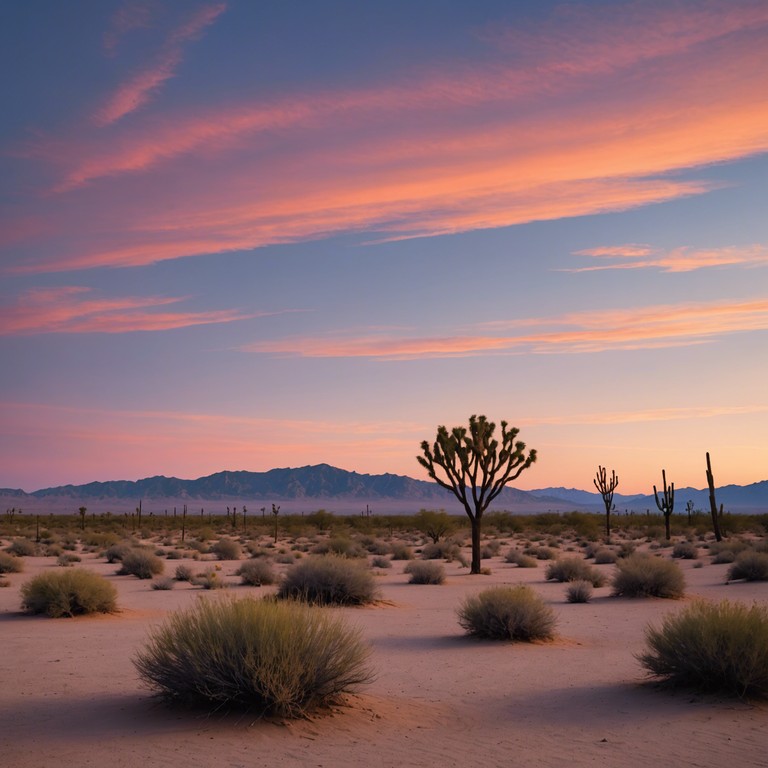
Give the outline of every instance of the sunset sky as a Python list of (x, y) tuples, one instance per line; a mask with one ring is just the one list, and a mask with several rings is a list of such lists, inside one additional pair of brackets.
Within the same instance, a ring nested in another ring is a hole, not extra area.
[(459, 426), (475, 413), (515, 425), (540, 460), (514, 484), (523, 490), (562, 485), (590, 490), (599, 463), (617, 471), (620, 493), (650, 493), (665, 472), (677, 486), (705, 487), (705, 452), (710, 451), (717, 485), (768, 480), (768, 1), (758, 0), (615, 0), (563, 3), (546, 0), (68, 0), (3, 0), (0, 7), (0, 342), (4, 364), (0, 395), (0, 487), (31, 490), (61, 484), (167, 475), (189, 479), (227, 469), (256, 471), (321, 463), (365, 473), (391, 472), (426, 479), (414, 456), (440, 425)]

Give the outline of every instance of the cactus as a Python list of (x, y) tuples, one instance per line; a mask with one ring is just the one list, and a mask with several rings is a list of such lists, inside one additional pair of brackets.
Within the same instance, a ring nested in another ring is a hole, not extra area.
[(720, 519), (722, 515), (722, 504), (719, 515), (715, 495), (715, 488), (709, 453), (707, 451), (706, 456), (707, 468), (706, 473), (709, 491), (709, 496), (712, 520), (713, 522), (713, 529), (717, 542), (722, 541), (722, 535), (720, 527)]
[(656, 486), (653, 486), (655, 500), (658, 508), (663, 513), (665, 522), (665, 529), (666, 539), (669, 541), (671, 537), (670, 526), (670, 521), (674, 506), (674, 483), (671, 483), (669, 487), (667, 485), (665, 470), (662, 468), (663, 490), (663, 499), (660, 499)]
[(613, 497), (615, 489), (618, 485), (619, 481), (614, 469), (612, 472), (611, 480), (607, 481), (607, 470), (603, 467), (599, 465), (598, 471), (593, 481), (594, 484), (602, 498), (606, 509), (606, 537), (610, 541), (610, 513), (612, 508), (615, 508), (613, 504)]

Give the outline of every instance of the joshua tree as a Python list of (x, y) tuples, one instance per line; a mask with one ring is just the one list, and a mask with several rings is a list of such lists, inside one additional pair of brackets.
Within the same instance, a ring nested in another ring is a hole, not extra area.
[(723, 541), (719, 523), (719, 519), (722, 514), (722, 503), (720, 509), (720, 513), (718, 516), (718, 509), (715, 496), (715, 488), (709, 453), (707, 451), (706, 456), (707, 469), (706, 473), (709, 491), (710, 508), (713, 524), (713, 529), (717, 542)]
[(655, 500), (658, 508), (663, 513), (665, 522), (665, 529), (666, 539), (669, 541), (671, 537), (670, 526), (670, 521), (674, 506), (674, 482), (668, 488), (664, 469), (662, 469), (663, 489), (663, 498), (660, 499), (655, 484), (653, 487)]
[(471, 523), (472, 553), (471, 574), (479, 574), (481, 566), (480, 548), (481, 520), (484, 512), (508, 483), (514, 480), (537, 459), (535, 448), (525, 454), (526, 444), (520, 441), (515, 442), (519, 430), (513, 427), (508, 429), (507, 421), (501, 421), (501, 443), (493, 437), (496, 425), (484, 416), (471, 415), (468, 427), (455, 427), (449, 432), (445, 426), (438, 426), (436, 438), (431, 447), (428, 440), (421, 443), (422, 456), (416, 456), (419, 462), (438, 485), (452, 492), (462, 505)]
[(692, 520), (692, 516), (694, 509), (694, 504), (693, 500), (688, 500), (686, 503), (686, 510), (688, 523), (691, 524)]
[(280, 509), (280, 505), (276, 506), (273, 502), (272, 505), (272, 514), (274, 518), (274, 543), (277, 543), (278, 537), (278, 516)]
[(81, 530), (85, 530), (85, 521), (87, 509), (85, 506), (81, 506), (78, 510), (81, 517)]
[(610, 513), (613, 507), (613, 499), (614, 491), (618, 484), (619, 480), (614, 470), (612, 470), (611, 480), (607, 481), (607, 470), (599, 465), (598, 471), (593, 482), (601, 496), (606, 510), (606, 537), (610, 541)]

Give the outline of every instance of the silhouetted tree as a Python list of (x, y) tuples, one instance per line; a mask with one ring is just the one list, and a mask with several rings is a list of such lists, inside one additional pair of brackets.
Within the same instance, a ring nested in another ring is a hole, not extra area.
[(531, 449), (526, 457), (526, 444), (516, 440), (519, 430), (513, 427), (508, 429), (507, 421), (501, 421), (501, 443), (494, 438), (495, 424), (487, 420), (485, 416), (472, 415), (469, 420), (469, 428), (455, 427), (449, 432), (445, 426), (438, 426), (436, 438), (431, 447), (427, 440), (420, 443), (423, 455), (416, 458), (435, 482), (453, 493), (462, 505), (471, 523), (472, 543), (472, 560), (470, 572), (474, 575), (480, 573), (481, 554), (480, 550), (481, 522), (483, 513), (508, 483), (514, 480), (537, 459), (536, 449)]
[(614, 491), (618, 484), (619, 480), (614, 470), (612, 470), (611, 480), (607, 481), (607, 470), (599, 465), (598, 471), (593, 482), (601, 496), (606, 510), (606, 537), (610, 541), (610, 514), (613, 507), (613, 499)]
[(670, 521), (674, 506), (674, 482), (668, 488), (666, 480), (665, 471), (666, 470), (662, 469), (663, 489), (663, 498), (660, 499), (655, 484), (653, 487), (655, 500), (658, 508), (664, 514), (666, 540), (671, 540)]

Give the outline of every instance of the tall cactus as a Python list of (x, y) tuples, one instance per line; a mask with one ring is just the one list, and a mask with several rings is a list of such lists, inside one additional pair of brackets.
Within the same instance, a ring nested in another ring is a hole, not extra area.
[(610, 481), (607, 480), (607, 469), (599, 465), (598, 471), (593, 481), (594, 484), (601, 496), (606, 510), (606, 537), (610, 541), (610, 513), (613, 507), (613, 497), (615, 489), (620, 481), (613, 469)]
[[(720, 518), (718, 514), (718, 509), (715, 496), (715, 488), (709, 452), (706, 452), (706, 458), (707, 468), (706, 473), (709, 491), (709, 496), (711, 513), (713, 524), (713, 529), (717, 542), (722, 541), (722, 535), (719, 522)], [(719, 511), (722, 516), (722, 504)]]
[(659, 510), (664, 514), (666, 539), (669, 541), (671, 539), (670, 522), (674, 507), (674, 483), (671, 483), (669, 487), (667, 485), (665, 470), (662, 468), (663, 490), (663, 497), (661, 500), (655, 485), (653, 487), (656, 504)]

